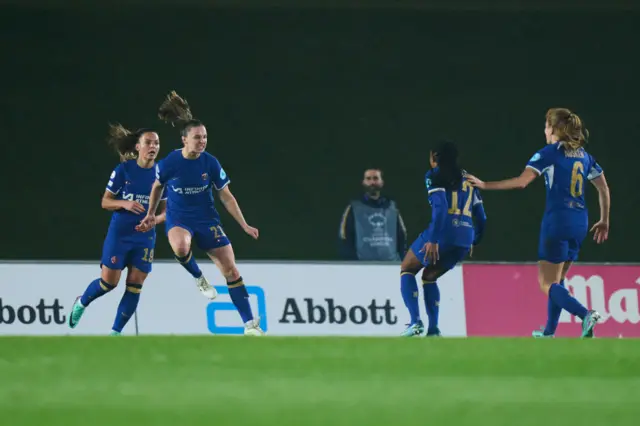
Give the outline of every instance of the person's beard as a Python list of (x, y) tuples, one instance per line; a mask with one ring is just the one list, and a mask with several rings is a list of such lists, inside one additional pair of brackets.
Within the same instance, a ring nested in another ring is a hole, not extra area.
[(373, 184), (371, 185), (363, 185), (365, 192), (370, 196), (379, 196), (381, 190), (381, 186)]

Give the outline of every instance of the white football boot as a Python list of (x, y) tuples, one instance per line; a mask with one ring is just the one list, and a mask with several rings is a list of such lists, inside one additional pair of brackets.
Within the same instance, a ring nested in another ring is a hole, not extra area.
[(247, 321), (244, 325), (245, 329), (244, 331), (244, 335), (249, 336), (260, 336), (265, 335), (265, 333), (260, 327), (260, 318), (258, 317), (254, 319), (249, 321)]
[(202, 275), (201, 277), (195, 279), (196, 285), (201, 293), (207, 298), (212, 300), (216, 298), (218, 294), (214, 287), (210, 285), (206, 278)]

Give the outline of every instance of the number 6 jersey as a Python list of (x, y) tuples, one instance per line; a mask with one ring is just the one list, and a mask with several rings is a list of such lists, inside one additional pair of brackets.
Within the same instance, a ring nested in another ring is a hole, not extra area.
[(554, 225), (554, 227), (588, 227), (588, 213), (585, 198), (585, 181), (595, 179), (603, 173), (602, 169), (591, 155), (581, 148), (575, 150), (569, 149), (560, 143), (554, 143), (546, 146), (533, 155), (526, 166), (540, 175), (544, 175), (546, 190), (546, 204), (543, 222)]

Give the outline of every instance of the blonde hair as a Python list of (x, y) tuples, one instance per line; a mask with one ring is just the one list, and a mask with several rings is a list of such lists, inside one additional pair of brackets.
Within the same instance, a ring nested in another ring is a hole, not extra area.
[(579, 116), (568, 109), (564, 108), (550, 108), (546, 114), (546, 120), (553, 131), (553, 135), (557, 136), (561, 142), (570, 149), (575, 150), (584, 146), (588, 141), (589, 134), (588, 130), (584, 128), (583, 123)]

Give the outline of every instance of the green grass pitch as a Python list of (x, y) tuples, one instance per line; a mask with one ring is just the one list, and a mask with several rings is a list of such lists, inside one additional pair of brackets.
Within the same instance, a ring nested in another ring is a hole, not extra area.
[(406, 426), (411, 425), (538, 426), (594, 424), (604, 426), (640, 425), (640, 340), (622, 339), (538, 339), (313, 338), (177, 337), (6, 337), (0, 338), (0, 423), (4, 425), (125, 426), (196, 426), (285, 425), (308, 426)]

